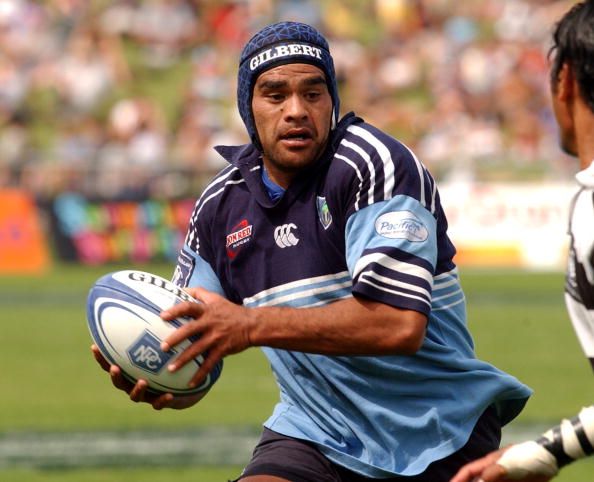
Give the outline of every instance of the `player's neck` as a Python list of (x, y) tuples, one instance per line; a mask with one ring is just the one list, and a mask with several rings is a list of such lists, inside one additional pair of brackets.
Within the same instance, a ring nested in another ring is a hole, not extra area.
[(582, 103), (580, 103), (580, 107), (576, 109), (575, 116), (575, 128), (577, 153), (580, 163), (580, 169), (585, 169), (591, 164), (594, 159), (594, 113)]

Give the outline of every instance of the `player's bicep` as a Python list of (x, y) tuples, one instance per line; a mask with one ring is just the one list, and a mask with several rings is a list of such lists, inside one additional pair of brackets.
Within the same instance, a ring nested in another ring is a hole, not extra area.
[(349, 217), (346, 228), (346, 240), (347, 264), (353, 280), (353, 292), (396, 307), (418, 311), (428, 315), (431, 307), (431, 293), (437, 254), (436, 220), (416, 199), (407, 196), (399, 195), (387, 201), (376, 203), (356, 212)]

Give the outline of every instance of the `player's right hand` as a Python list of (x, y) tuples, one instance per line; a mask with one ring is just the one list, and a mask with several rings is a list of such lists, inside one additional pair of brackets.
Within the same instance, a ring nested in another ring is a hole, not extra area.
[(200, 288), (185, 288), (186, 291), (199, 302), (184, 302), (176, 304), (161, 313), (161, 318), (167, 321), (182, 317), (189, 319), (167, 337), (161, 345), (161, 349), (166, 352), (186, 339), (192, 339), (191, 344), (183, 349), (181, 353), (167, 369), (176, 371), (195, 358), (200, 355), (204, 356), (203, 362), (191, 381), (191, 386), (199, 386), (213, 369), (225, 356), (238, 353), (250, 347), (251, 343), (248, 335), (250, 315), (254, 310), (236, 304), (213, 292)]
[(124, 377), (120, 367), (116, 365), (111, 365), (103, 356), (96, 345), (92, 344), (91, 349), (93, 356), (102, 369), (109, 373), (113, 385), (118, 389), (127, 393), (133, 402), (140, 402), (149, 404), (156, 410), (160, 410), (164, 408), (179, 409), (183, 409), (188, 408), (196, 404), (205, 394), (201, 393), (185, 396), (175, 396), (170, 393), (157, 394), (147, 391), (148, 383), (145, 379), (140, 379), (134, 384)]

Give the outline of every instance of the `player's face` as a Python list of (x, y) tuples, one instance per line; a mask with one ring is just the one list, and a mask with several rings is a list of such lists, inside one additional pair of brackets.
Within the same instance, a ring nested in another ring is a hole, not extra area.
[(332, 100), (330, 96), (323, 71), (315, 66), (307, 64), (286, 64), (266, 71), (259, 76), (254, 87), (252, 106), (254, 120), (263, 152), (263, 159), (269, 175), (278, 184), (286, 188), (298, 172), (315, 161), (322, 153), (327, 143), (331, 125), (332, 111)]

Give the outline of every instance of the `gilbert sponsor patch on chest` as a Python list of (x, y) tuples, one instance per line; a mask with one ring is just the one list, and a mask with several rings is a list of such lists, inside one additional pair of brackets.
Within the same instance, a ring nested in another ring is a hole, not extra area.
[(421, 242), (426, 240), (429, 234), (427, 229), (421, 220), (413, 213), (409, 211), (396, 211), (383, 214), (376, 219), (375, 224), (375, 230), (380, 236), (392, 239), (405, 239), (412, 242)]

